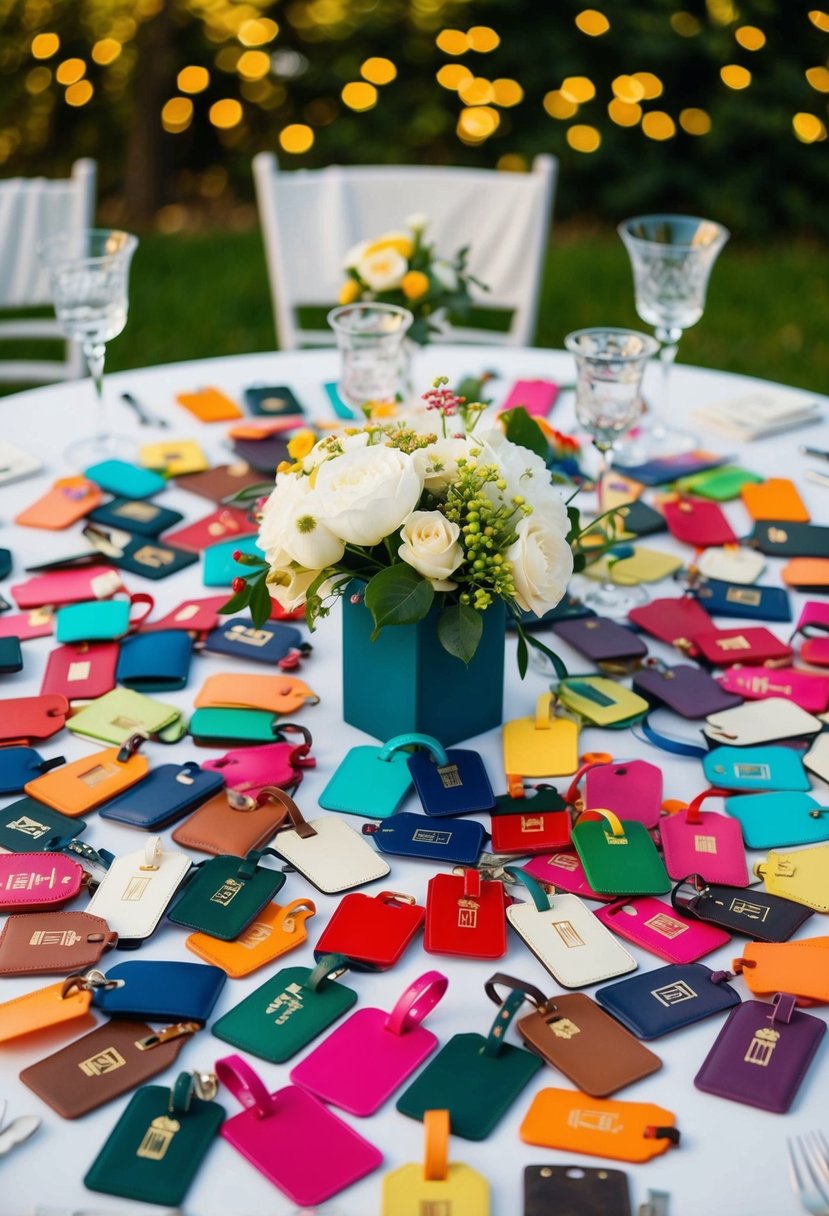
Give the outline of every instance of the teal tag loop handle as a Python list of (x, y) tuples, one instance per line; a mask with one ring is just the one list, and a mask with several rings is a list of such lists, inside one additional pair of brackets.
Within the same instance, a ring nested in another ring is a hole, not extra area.
[(504, 873), (508, 875), (515, 881), (523, 884), (528, 891), (536, 908), (540, 912), (548, 912), (551, 907), (550, 898), (540, 883), (525, 871), (515, 866), (505, 866)]
[(313, 992), (317, 991), (326, 980), (335, 978), (335, 973), (339, 974), (349, 969), (349, 961), (345, 956), (331, 953), (324, 956), (310, 974), (303, 986)]
[(429, 751), (439, 766), (443, 767), (449, 765), (449, 759), (445, 749), (439, 741), (432, 736), (416, 732), (411, 732), (398, 735), (387, 742), (380, 751), (378, 758), (385, 761), (389, 760), (394, 752), (413, 746), (421, 747)]
[(513, 989), (502, 1003), (492, 1024), (482, 1051), (486, 1055), (492, 1057), (498, 1056), (502, 1049), (506, 1032), (513, 1019), (526, 1000), (526, 994), (521, 990)]

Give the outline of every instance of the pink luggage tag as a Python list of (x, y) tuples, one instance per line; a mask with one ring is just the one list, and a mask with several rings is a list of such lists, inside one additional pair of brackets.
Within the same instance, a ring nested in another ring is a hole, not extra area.
[(819, 601), (808, 601), (803, 607), (797, 622), (793, 636), (800, 634), (804, 637), (800, 647), (800, 656), (803, 661), (820, 667), (829, 666), (829, 604)]
[(55, 619), (55, 612), (49, 607), (35, 609), (19, 614), (4, 615), (0, 617), (0, 638), (16, 637), (21, 641), (52, 635), (54, 631)]
[(715, 925), (686, 918), (669, 905), (650, 895), (633, 898), (622, 898), (596, 910), (595, 915), (613, 933), (671, 963), (682, 964), (692, 963), (728, 943), (731, 937), (726, 931)]
[(23, 610), (47, 606), (55, 607), (72, 603), (108, 599), (124, 589), (119, 573), (111, 567), (98, 565), (50, 572), (30, 578), (23, 583), (11, 586), (11, 593), (18, 607)]
[(543, 884), (585, 898), (605, 902), (613, 901), (615, 897), (610, 894), (600, 894), (593, 890), (588, 881), (580, 860), (574, 850), (563, 850), (550, 855), (534, 857), (522, 868), (529, 874)]
[(643, 759), (625, 762), (593, 766), (585, 774), (584, 808), (601, 807), (611, 810), (619, 817), (640, 822), (648, 829), (656, 827), (660, 818), (663, 793), (662, 771)]
[(300, 744), (285, 741), (231, 749), (219, 758), (203, 761), (201, 767), (205, 770), (221, 773), (227, 787), (254, 800), (262, 790), (269, 786), (276, 786), (282, 789), (295, 789), (302, 780), (302, 769), (316, 766), (316, 759), (309, 755), (312, 737), (306, 729), (290, 723), (280, 723), (277, 730), (302, 732), (305, 741)]
[(498, 412), (500, 414), (512, 409), (523, 407), (531, 417), (546, 417), (557, 400), (560, 389), (556, 382), (542, 379), (519, 380), (514, 383)]
[(727, 797), (726, 792), (716, 789), (707, 789), (686, 806), (682, 803), (672, 804), (680, 808), (661, 824), (660, 832), (665, 864), (670, 878), (681, 879), (691, 874), (700, 874), (707, 882), (731, 886), (747, 887), (749, 880), (741, 829), (738, 821), (717, 813), (700, 811), (701, 802), (710, 797)]
[(444, 995), (448, 984), (447, 977), (437, 971), (428, 971), (413, 981), (389, 1013), (375, 1008), (358, 1009), (290, 1072), (290, 1079), (322, 1100), (358, 1116), (372, 1115), (435, 1049), (438, 1041), (434, 1034), (422, 1026), (422, 1022)]
[[(723, 689), (741, 696), (748, 701), (783, 696), (808, 713), (821, 714), (829, 710), (829, 676), (803, 672), (790, 667), (773, 669), (748, 667), (731, 667), (715, 678)], [(829, 644), (829, 638), (816, 640)], [(829, 650), (825, 663), (829, 666)]]
[(291, 1084), (270, 1095), (260, 1078), (241, 1056), (234, 1054), (216, 1060), (215, 1069), (218, 1080), (238, 1099), (245, 1110), (226, 1120), (221, 1129), (221, 1136), (294, 1203), (308, 1208), (320, 1204), (372, 1172), (382, 1163), (382, 1153), (310, 1094)]
[(0, 912), (19, 912), (52, 910), (78, 895), (85, 880), (84, 870), (78, 862), (59, 853), (50, 852), (0, 854)]

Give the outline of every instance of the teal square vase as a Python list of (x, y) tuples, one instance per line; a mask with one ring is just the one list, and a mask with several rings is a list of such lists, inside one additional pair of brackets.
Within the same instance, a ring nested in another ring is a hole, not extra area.
[(483, 634), (477, 651), (468, 666), (442, 648), (437, 635), (438, 607), (434, 607), (424, 619), (412, 625), (385, 627), (375, 642), (371, 642), (373, 620), (361, 596), (349, 588), (343, 598), (343, 714), (346, 722), (383, 742), (398, 734), (415, 731), (433, 735), (446, 747), (502, 725), (505, 636), (505, 607), (498, 601), (483, 614)]

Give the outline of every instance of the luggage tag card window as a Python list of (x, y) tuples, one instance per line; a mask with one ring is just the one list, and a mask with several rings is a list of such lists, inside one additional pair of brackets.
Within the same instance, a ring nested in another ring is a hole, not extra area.
[(170, 630), (128, 637), (121, 644), (116, 673), (118, 683), (133, 690), (148, 694), (179, 690), (187, 685), (193, 648), (192, 638), (183, 631)]
[[(361, 1008), (352, 1014), (290, 1071), (290, 1080), (323, 1101), (358, 1116), (373, 1115), (438, 1046), (438, 1038), (421, 1024), (441, 999), (448, 985), (447, 977), (436, 971), (429, 971), (420, 976), (409, 985), (389, 1013), (377, 1008)], [(366, 1060), (371, 1060), (371, 1068), (366, 1068)]]
[(26, 744), (48, 738), (64, 728), (69, 711), (69, 704), (65, 696), (57, 694), (49, 694), (40, 696), (11, 698), (0, 701), (0, 747), (12, 744)]
[(730, 934), (715, 925), (683, 916), (668, 904), (649, 896), (630, 899), (621, 899), (595, 911), (597, 918), (615, 934), (669, 962), (677, 964), (692, 963), (731, 941)]
[(558, 699), (568, 709), (577, 714), (589, 724), (607, 728), (614, 727), (624, 728), (635, 723), (649, 710), (648, 702), (636, 693), (623, 687), (614, 680), (597, 676), (569, 677), (561, 681), (558, 690)]
[(108, 748), (45, 773), (26, 784), (25, 791), (29, 796), (71, 817), (80, 816), (101, 805), (145, 778), (149, 768), (148, 760), (138, 752), (144, 740), (142, 734), (131, 735), (122, 746)]
[(225, 941), (233, 941), (244, 931), (284, 885), (286, 874), (263, 867), (260, 862), (265, 855), (276, 855), (274, 850), (267, 847), (261, 850), (253, 850), (245, 857), (228, 855), (214, 857), (202, 864), (169, 914), (171, 922)]
[(685, 664), (670, 665), (650, 659), (648, 664), (633, 676), (633, 688), (648, 699), (652, 705), (663, 706), (689, 720), (700, 720), (710, 714), (735, 707), (743, 702), (741, 695), (700, 668)]
[(100, 817), (147, 831), (155, 831), (174, 823), (223, 787), (221, 775), (203, 771), (195, 762), (182, 765), (163, 765), (154, 769), (137, 786), (106, 803), (100, 810)]
[(173, 1064), (185, 1043), (200, 1027), (194, 1022), (168, 1027), (157, 1033), (142, 1021), (120, 1019), (108, 1021), (72, 1043), (23, 1070), (19, 1079), (63, 1118), (75, 1119), (95, 1110), (162, 1072)]
[(76, 1033), (79, 1018), (87, 1025), (92, 1019), (89, 1010), (93, 993), (82, 986), (77, 976), (64, 980), (0, 1003), (0, 1044), (5, 1043), (50, 1028), (65, 1026), (68, 1034)]
[(711, 785), (735, 792), (770, 791), (807, 791), (811, 788), (801, 756), (791, 748), (770, 746), (757, 748), (723, 746), (714, 748), (702, 758), (703, 773)]
[(742, 948), (740, 957), (732, 961), (732, 969), (743, 978), (752, 994), (765, 997), (783, 991), (793, 994), (800, 1005), (821, 1004), (829, 1003), (829, 968), (827, 964), (829, 937), (824, 936), (784, 944), (748, 943)]
[(191, 867), (191, 858), (180, 852), (163, 850), (160, 836), (151, 836), (142, 850), (116, 857), (93, 895), (87, 910), (92, 914), (101, 916), (118, 935), (121, 948), (129, 948), (128, 943), (137, 943), (151, 936)]
[(482, 757), (472, 750), (453, 748), (447, 750), (432, 736), (418, 735), (411, 740), (422, 749), (407, 757), (407, 765), (426, 814), (434, 817), (458, 815), (491, 810), (496, 803)]
[(431, 1110), (424, 1113), (425, 1154), (423, 1163), (408, 1164), (387, 1173), (383, 1178), (382, 1216), (421, 1216), (425, 1213), (450, 1213), (454, 1216), (489, 1216), (489, 1187), (486, 1179), (464, 1164), (448, 1161), (450, 1123), (449, 1112), (445, 1110)]
[(703, 732), (709, 743), (739, 747), (754, 746), (765, 743), (775, 743), (783, 740), (815, 737), (821, 732), (823, 725), (821, 721), (784, 697), (771, 697), (758, 701), (754, 701), (708, 717)]
[(0, 815), (0, 849), (12, 853), (46, 851), (54, 849), (59, 841), (62, 847), (85, 830), (85, 822), (64, 815), (31, 798), (24, 797), (4, 807)]
[(41, 694), (56, 694), (64, 696), (71, 702), (95, 699), (114, 689), (116, 685), (116, 671), (120, 648), (118, 642), (106, 642), (92, 643), (82, 642), (56, 647), (50, 651), (41, 685)]
[(672, 803), (671, 809), (678, 808), (662, 822), (660, 833), (666, 869), (671, 878), (680, 879), (691, 873), (698, 873), (708, 882), (730, 886), (747, 886), (749, 879), (741, 831), (738, 823), (728, 817), (699, 809), (706, 799), (724, 797), (724, 790), (710, 789), (700, 793), (689, 805)]
[(136, 537), (119, 529), (106, 529), (100, 525), (90, 524), (83, 532), (84, 537), (119, 569), (154, 580), (164, 579), (198, 562), (198, 555), (163, 543), (155, 538), (140, 536)]
[(176, 1208), (182, 1202), (224, 1120), (225, 1109), (212, 1099), (216, 1092), (215, 1078), (211, 1074), (209, 1087), (205, 1088), (206, 1078), (199, 1077), (200, 1090), (206, 1097), (196, 1096), (196, 1079), (192, 1073), (180, 1073), (172, 1088), (145, 1085), (135, 1093), (83, 1179), (88, 1190)]
[(515, 719), (504, 724), (503, 729), (504, 770), (507, 774), (530, 778), (570, 775), (578, 768), (578, 726), (572, 719), (555, 716), (555, 703), (551, 693), (547, 692), (538, 696), (534, 717)]
[(513, 990), (501, 1005), (487, 1036), (476, 1033), (455, 1034), (442, 1048), (397, 1101), (396, 1110), (414, 1119), (423, 1119), (428, 1110), (447, 1109), (453, 1133), (465, 1139), (482, 1140), (488, 1136), (543, 1065), (541, 1058), (507, 1042), (506, 1034), (511, 1022), (526, 1000), (524, 991)]
[(788, 940), (813, 913), (812, 909), (798, 905), (793, 901), (757, 888), (738, 888), (708, 884), (698, 875), (691, 875), (673, 889), (671, 899), (674, 909), (681, 915), (694, 918), (755, 940), (767, 942), (783, 942)]
[(118, 937), (101, 918), (77, 911), (48, 911), (36, 913), (27, 910), (24, 915), (9, 915), (0, 935), (0, 975), (68, 974), (74, 971), (96, 965), (104, 953), (115, 945)]
[(611, 664), (614, 670), (638, 665), (639, 661), (647, 655), (647, 647), (638, 636), (629, 629), (615, 621), (604, 617), (597, 616), (559, 622), (553, 625), (554, 632), (577, 651), (600, 666)]
[(651, 1040), (688, 1026), (740, 1004), (740, 996), (727, 982), (731, 972), (720, 970), (715, 972), (700, 963), (683, 965), (672, 964), (600, 989), (596, 992), (596, 1002), (639, 1039)]
[(506, 897), (503, 882), (496, 880), (487, 880), (478, 869), (464, 869), (462, 874), (437, 874), (430, 879), (427, 891), (424, 948), (428, 953), (453, 955), (470, 958), (496, 959), (503, 956), (507, 949), (505, 913)]
[(725, 812), (739, 823), (743, 839), (748, 848), (766, 850), (779, 847), (814, 844), (829, 840), (829, 807), (823, 807), (813, 798), (806, 794), (797, 792), (771, 792), (725, 798)]
[(789, 853), (771, 850), (765, 862), (754, 865), (754, 874), (763, 879), (766, 891), (822, 913), (829, 913), (829, 845), (821, 845)]
[(106, 528), (116, 528), (139, 536), (156, 537), (173, 527), (184, 518), (181, 513), (142, 499), (116, 498), (88, 513), (89, 520)]
[(328, 954), (344, 955), (352, 969), (375, 971), (387, 970), (399, 960), (422, 926), (426, 915), (426, 910), (417, 904), (413, 896), (394, 892), (382, 892), (373, 897), (360, 893), (347, 894), (336, 907), (315, 948), (315, 956), (318, 959)]
[(526, 886), (531, 896), (531, 901), (513, 903), (507, 910), (507, 918), (512, 926), (538, 960), (563, 988), (580, 988), (635, 970), (637, 962), (575, 895), (555, 893), (551, 895), (527, 872), (508, 867), (507, 873)]
[(694, 1080), (695, 1087), (707, 1093), (776, 1113), (785, 1113), (790, 1107), (826, 1031), (826, 1024), (820, 1019), (796, 1009), (794, 995), (777, 993), (771, 1002), (746, 1001), (732, 1011)]
[(612, 894), (657, 894), (669, 892), (671, 885), (664, 866), (646, 829), (642, 823), (632, 820), (620, 820), (614, 813), (607, 810), (591, 807), (581, 817), (572, 830), (572, 840), (590, 882), (595, 889)]
[(483, 825), (474, 820), (452, 819), (439, 826), (432, 825), (424, 815), (401, 811), (381, 823), (363, 824), (362, 835), (369, 836), (383, 853), (395, 856), (418, 857), (437, 862), (446, 862), (475, 867), (483, 849), (486, 833)]
[(271, 902), (235, 941), (226, 943), (203, 933), (193, 933), (184, 941), (187, 948), (207, 962), (222, 968), (230, 978), (242, 978), (289, 952), (304, 944), (307, 939), (306, 920), (316, 914), (316, 908), (312, 900), (300, 899), (283, 906)]
[(210, 652), (267, 664), (271, 666), (292, 657), (295, 652), (302, 656), (310, 655), (311, 647), (298, 629), (271, 621), (266, 622), (262, 628), (254, 628), (250, 617), (235, 617), (227, 620), (209, 632), (204, 642), (204, 649)]
[(716, 579), (703, 579), (693, 583), (690, 588), (691, 594), (704, 605), (708, 612), (720, 616), (736, 617), (748, 620), (763, 620), (775, 622), (787, 622), (791, 620), (791, 608), (788, 594), (783, 588), (771, 586), (747, 586)]
[(213, 1024), (211, 1031), (217, 1038), (272, 1063), (283, 1063), (299, 1052), (348, 1011), (357, 1002), (357, 992), (336, 981), (348, 968), (347, 960), (340, 956), (328, 955), (322, 958), (314, 969), (303, 967), (286, 968), (276, 973)]
[(226, 973), (220, 968), (207, 964), (160, 960), (130, 960), (111, 967), (106, 973), (92, 972), (85, 978), (93, 990), (93, 1005), (109, 1017), (140, 1018), (162, 1023), (195, 1022), (205, 1026), (226, 981)]
[(76, 897), (87, 880), (82, 867), (78, 862), (57, 852), (0, 854), (0, 912), (22, 912), (51, 910)]
[(773, 670), (730, 668), (716, 678), (722, 688), (733, 694), (735, 703), (738, 697), (748, 700), (765, 700), (771, 698), (784, 698), (808, 713), (820, 715), (829, 710), (829, 677), (822, 675), (803, 672), (787, 667)]
[(510, 793), (497, 797), (491, 820), (492, 849), (496, 854), (523, 856), (544, 853), (567, 847), (570, 842), (570, 813), (566, 803), (552, 786), (541, 785), (525, 787), (513, 786), (515, 794), (520, 790), (521, 796), (514, 796)]
[(593, 1098), (568, 1090), (545, 1088), (537, 1093), (519, 1131), (520, 1138), (526, 1143), (548, 1148), (637, 1163), (649, 1161), (679, 1144), (680, 1135), (675, 1125), (675, 1114), (651, 1103)]
[(408, 765), (409, 753), (406, 749), (423, 740), (432, 741), (429, 736), (401, 735), (393, 738), (381, 747), (365, 745), (352, 748), (348, 751), (319, 797), (319, 803), (324, 809), (379, 819), (385, 819), (393, 815), (412, 789), (413, 781)]
[(159, 736), (163, 742), (174, 742), (184, 735), (186, 727), (178, 707), (161, 702), (131, 689), (116, 688), (83, 708), (72, 717), (68, 725), (72, 732), (109, 744), (122, 745), (137, 733), (148, 737)]
[(66, 762), (62, 756), (44, 760), (35, 749), (27, 747), (5, 747), (0, 750), (0, 795), (21, 792), (27, 782)]
[(382, 1153), (310, 1094), (295, 1086), (287, 1086), (270, 1095), (259, 1077), (239, 1055), (231, 1055), (215, 1062), (218, 1079), (240, 1102), (245, 1109), (225, 1122), (220, 1133), (243, 1157), (294, 1203), (313, 1208), (372, 1172), (382, 1163)]

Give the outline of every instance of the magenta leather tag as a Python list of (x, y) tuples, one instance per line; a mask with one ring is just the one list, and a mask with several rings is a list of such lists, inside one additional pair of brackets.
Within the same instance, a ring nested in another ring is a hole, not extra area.
[(82, 866), (76, 861), (61, 854), (52, 852), (20, 853), (0, 855), (0, 911), (16, 911), (20, 912), (52, 909), (73, 898), (80, 892), (83, 876)]
[(532, 858), (523, 868), (529, 874), (540, 882), (550, 884), (561, 890), (585, 898), (608, 903), (616, 897), (610, 894), (601, 894), (594, 891), (588, 881), (580, 860), (574, 850), (563, 850), (556, 853)]
[(372, 1007), (356, 1011), (290, 1072), (290, 1079), (323, 1100), (358, 1116), (372, 1115), (435, 1049), (438, 1039), (420, 1024), (445, 993), (449, 980), (439, 972), (431, 970), (415, 980), (403, 994), (390, 1013)]
[(684, 964), (692, 963), (728, 943), (730, 936), (725, 930), (706, 922), (690, 920), (677, 912), (669, 905), (651, 896), (617, 900), (595, 911), (597, 918), (615, 934), (670, 962)]
[(206, 770), (221, 773), (227, 787), (243, 793), (253, 798), (268, 785), (282, 787), (296, 785), (301, 776), (296, 767), (313, 767), (317, 762), (311, 757), (307, 757), (307, 746), (301, 754), (301, 747), (289, 740), (232, 749), (219, 758), (204, 761), (200, 766)]
[[(829, 677), (822, 675), (803, 672), (790, 668), (773, 669), (746, 667), (734, 667), (717, 676), (717, 682), (726, 690), (737, 694), (748, 700), (785, 697), (806, 711), (815, 714), (825, 713), (829, 706)], [(805, 642), (800, 655), (805, 661), (817, 662), (806, 655)], [(829, 664), (829, 652), (820, 665)], [(829, 643), (829, 638), (815, 640)]]
[(600, 765), (590, 768), (585, 775), (585, 793), (584, 800), (586, 809), (599, 807), (613, 811), (619, 817), (640, 822), (648, 829), (655, 827), (660, 819), (663, 790), (662, 771), (654, 765), (642, 760), (633, 760), (628, 762)]
[(721, 790), (708, 790), (692, 802), (687, 809), (664, 820), (659, 828), (666, 870), (671, 878), (681, 879), (691, 874), (699, 874), (709, 882), (732, 886), (747, 886), (749, 880), (741, 829), (737, 821), (716, 813), (699, 811), (699, 804), (709, 796), (724, 796)]
[(293, 1203), (309, 1207), (322, 1203), (373, 1171), (382, 1163), (382, 1153), (332, 1113), (312, 1095), (297, 1086), (287, 1086), (270, 1095), (260, 1078), (238, 1054), (216, 1060), (215, 1069), (219, 1082), (238, 1098), (245, 1110), (225, 1121), (220, 1134)]

